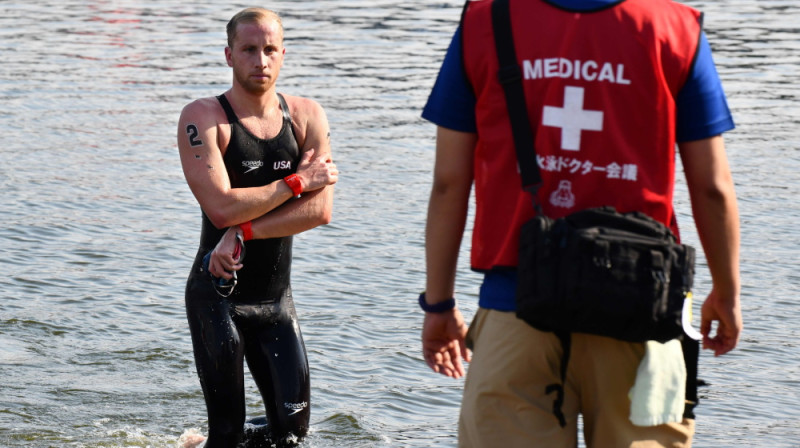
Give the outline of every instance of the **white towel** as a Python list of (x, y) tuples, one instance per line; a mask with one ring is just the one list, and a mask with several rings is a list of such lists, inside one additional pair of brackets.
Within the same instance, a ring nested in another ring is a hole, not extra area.
[(680, 341), (676, 339), (662, 344), (655, 341), (649, 341), (645, 343), (645, 354), (638, 368), (635, 384), (628, 394), (631, 400), (630, 421), (636, 426), (654, 426), (667, 423), (682, 421), (685, 403), (686, 370)]

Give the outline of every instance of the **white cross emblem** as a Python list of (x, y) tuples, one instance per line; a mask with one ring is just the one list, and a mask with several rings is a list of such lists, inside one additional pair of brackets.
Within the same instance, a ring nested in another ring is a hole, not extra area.
[(581, 131), (585, 130), (596, 131), (603, 131), (603, 111), (583, 110), (584, 94), (584, 88), (566, 86), (564, 96), (564, 108), (548, 106), (543, 107), (542, 125), (561, 128), (561, 149), (565, 150), (576, 151), (580, 150)]

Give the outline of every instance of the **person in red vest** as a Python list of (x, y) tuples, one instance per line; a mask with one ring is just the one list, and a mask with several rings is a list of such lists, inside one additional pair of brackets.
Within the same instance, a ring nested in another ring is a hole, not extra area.
[[(423, 358), (433, 371), (458, 379), (467, 373), (462, 361), (470, 361), (459, 421), (459, 447), (520, 446), (576, 447), (579, 414), (583, 417), (584, 439), (588, 447), (689, 447), (694, 433), (693, 413), (634, 423), (630, 394), (646, 352), (645, 345), (587, 334), (574, 334), (566, 375), (562, 425), (553, 414), (553, 397), (545, 392), (546, 385), (558, 380), (562, 349), (555, 334), (536, 330), (514, 315), (520, 226), (535, 215), (530, 195), (522, 190), (506, 102), (497, 77), (498, 67), (491, 17), (491, 0), (468, 2), (422, 116), (437, 125), (435, 166), (426, 227), (426, 291), (418, 300), (425, 313), (422, 334)], [(735, 193), (722, 135), (734, 127), (698, 11), (668, 0), (510, 0), (511, 25), (542, 182), (536, 196), (544, 214), (555, 219), (586, 208), (611, 205), (621, 212), (642, 211), (679, 234), (673, 203), (676, 144), (682, 161), (694, 217), (713, 283), (701, 311), (702, 346), (721, 356), (736, 347), (742, 328), (739, 269), (739, 222)], [(454, 298), (457, 260), (474, 184), (476, 205), (471, 251), (471, 269), (484, 274), (479, 296), (479, 309), (468, 328)]]

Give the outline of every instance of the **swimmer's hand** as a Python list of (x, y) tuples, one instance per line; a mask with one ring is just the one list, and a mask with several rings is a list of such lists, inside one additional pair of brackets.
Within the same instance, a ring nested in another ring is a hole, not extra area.
[(470, 354), (466, 346), (465, 340), (468, 328), (458, 308), (441, 313), (426, 313), (423, 324), (422, 339), (423, 356), (428, 366), (435, 372), (454, 378), (462, 378), (466, 373), (462, 361), (462, 356), (464, 361), (470, 362)]
[(300, 179), (304, 192), (317, 190), (326, 186), (335, 184), (338, 180), (339, 171), (328, 154), (317, 154), (317, 150), (312, 148), (304, 153), (298, 166), (296, 174)]
[(236, 235), (240, 231), (238, 226), (233, 226), (226, 231), (211, 254), (209, 262), (209, 272), (212, 276), (229, 280), (233, 277), (232, 273), (239, 270), (243, 267), (242, 260), (242, 249)]
[(196, 434), (189, 434), (191, 435), (182, 436), (179, 442), (182, 442), (182, 448), (196, 448), (200, 447), (203, 442), (207, 439), (204, 436)]

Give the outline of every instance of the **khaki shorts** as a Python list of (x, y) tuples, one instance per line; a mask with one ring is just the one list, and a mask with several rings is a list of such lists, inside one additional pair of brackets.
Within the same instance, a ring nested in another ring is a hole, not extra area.
[(629, 420), (629, 391), (633, 385), (639, 363), (644, 354), (644, 344), (630, 343), (595, 335), (573, 334), (562, 408), (568, 425), (562, 428), (552, 411), (555, 393), (545, 394), (546, 385), (560, 383), (561, 345), (555, 334), (539, 331), (517, 318), (513, 312), (503, 312), (480, 308), (474, 318), (467, 337), (474, 349), (466, 380), (459, 425), (459, 448), (525, 447), (572, 448), (577, 447), (578, 415), (583, 414), (584, 438), (587, 448), (644, 447), (690, 447), (694, 430), (694, 420), (684, 418), (683, 422), (649, 427), (634, 426)]

